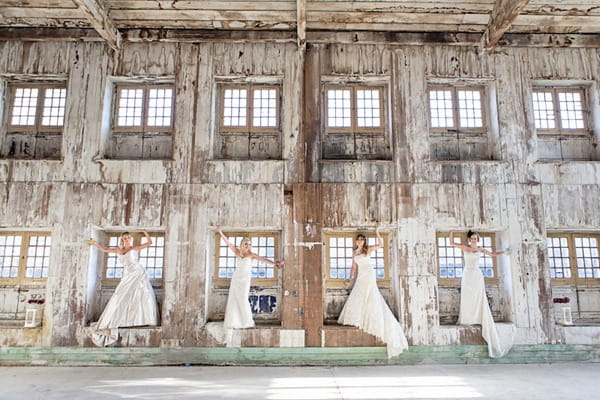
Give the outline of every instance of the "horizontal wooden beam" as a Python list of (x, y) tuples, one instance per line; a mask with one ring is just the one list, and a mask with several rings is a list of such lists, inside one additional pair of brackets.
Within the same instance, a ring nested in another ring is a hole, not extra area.
[[(416, 45), (440, 44), (458, 46), (478, 46), (481, 38), (479, 33), (419, 32), (393, 32), (347, 31), (338, 32), (324, 31), (307, 31), (306, 43), (346, 43), (369, 44)], [(183, 29), (129, 29), (121, 31), (123, 42), (178, 42), (197, 43), (218, 41), (223, 42), (254, 42), (297, 43), (297, 34), (293, 31), (226, 31)], [(555, 47), (600, 48), (600, 35), (592, 34), (506, 34), (498, 41), (497, 46), (516, 47)], [(45, 41), (99, 41), (103, 40), (95, 30), (88, 28), (21, 28), (12, 27), (0, 29), (0, 40)]]

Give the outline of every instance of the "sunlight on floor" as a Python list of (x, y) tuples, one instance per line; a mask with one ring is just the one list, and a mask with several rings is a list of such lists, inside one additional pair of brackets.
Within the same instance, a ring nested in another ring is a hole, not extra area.
[(454, 398), (461, 399), (483, 397), (483, 395), (475, 390), (460, 378), (448, 376), (434, 377), (341, 377), (319, 378), (291, 378), (273, 379), (267, 399), (277, 400), (344, 399), (412, 399), (416, 398), (423, 399), (450, 399)]
[(111, 395), (116, 398), (127, 399), (205, 398), (234, 399), (303, 400), (359, 399), (465, 399), (485, 397), (462, 378), (450, 376), (403, 376), (397, 377), (339, 376), (305, 376), (278, 378), (263, 376), (236, 380), (233, 383), (227, 373), (217, 378), (205, 379), (200, 375), (195, 379), (163, 377), (123, 380), (104, 380), (86, 389), (97, 394)]

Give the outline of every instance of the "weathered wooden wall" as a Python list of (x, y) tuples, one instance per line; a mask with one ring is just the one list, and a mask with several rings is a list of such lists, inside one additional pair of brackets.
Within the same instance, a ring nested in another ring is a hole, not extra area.
[[(240, 340), (244, 346), (321, 345), (373, 345), (375, 339), (323, 324), (331, 301), (341, 301), (324, 287), (323, 234), (335, 231), (372, 230), (378, 222), (390, 237), (391, 287), (385, 294), (412, 344), (481, 344), (478, 329), (440, 324), (440, 303), (457, 310), (457, 294), (437, 287), (436, 232), (472, 228), (496, 232), (501, 247), (512, 247), (510, 255), (499, 258), (500, 283), (490, 290), (497, 319), (517, 325), (517, 343), (551, 343), (565, 338), (555, 328), (550, 281), (546, 266), (546, 233), (548, 229), (595, 230), (599, 228), (600, 159), (597, 147), (571, 148), (575, 162), (538, 162), (548, 157), (548, 146), (532, 132), (530, 97), (531, 82), (556, 79), (587, 83), (597, 112), (600, 50), (561, 48), (501, 48), (485, 54), (473, 47), (421, 45), (308, 44), (306, 51), (290, 43), (126, 43), (122, 52), (114, 53), (101, 43), (7, 41), (0, 44), (0, 80), (41, 74), (68, 80), (67, 112), (61, 160), (0, 160), (0, 226), (7, 230), (46, 230), (52, 233), (53, 243), (42, 329), (32, 331), (0, 325), (1, 345), (28, 346), (90, 345), (85, 328), (101, 307), (98, 266), (84, 240), (96, 231), (127, 228), (165, 231), (166, 251), (160, 328), (128, 330), (123, 345), (166, 346), (217, 346), (202, 329), (210, 314), (223, 308), (223, 299), (213, 295), (212, 280), (215, 225), (234, 230), (269, 230), (281, 232), (281, 250), (286, 261), (277, 295), (281, 324), (248, 330)], [(176, 88), (176, 117), (172, 160), (105, 160), (106, 111), (112, 81), (122, 78), (146, 79), (154, 77), (173, 78)], [(223, 78), (271, 76), (282, 81), (282, 114), (281, 157), (274, 160), (223, 160), (215, 157), (214, 128), (215, 82)], [(370, 77), (389, 84), (389, 147), (378, 160), (323, 160), (321, 86), (323, 82), (354, 80)], [(453, 145), (428, 136), (426, 84), (459, 80), (486, 85), (493, 109), (491, 129), (484, 143), (467, 144), (466, 159), (448, 161), (434, 156)], [(591, 310), (600, 311), (600, 294), (592, 290), (586, 301)], [(2, 297), (15, 299), (13, 288), (2, 287)], [(596, 144), (597, 136), (592, 136), (587, 144)], [(594, 135), (600, 126), (596, 117)]]

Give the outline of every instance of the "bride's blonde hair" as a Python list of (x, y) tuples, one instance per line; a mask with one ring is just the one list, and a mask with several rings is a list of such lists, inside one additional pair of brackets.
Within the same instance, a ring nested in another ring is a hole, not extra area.
[[(356, 236), (356, 240), (361, 239), (364, 241), (363, 248), (362, 246), (361, 253), (364, 254), (368, 254), (368, 248), (367, 239), (365, 235), (363, 234), (359, 234)], [(357, 247), (355, 247), (355, 250), (359, 248)]]

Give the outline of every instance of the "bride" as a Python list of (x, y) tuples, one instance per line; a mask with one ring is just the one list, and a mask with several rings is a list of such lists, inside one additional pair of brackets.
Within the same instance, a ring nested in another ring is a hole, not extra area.
[(378, 244), (367, 246), (365, 235), (359, 234), (356, 238), (356, 247), (353, 253), (352, 264), (350, 279), (356, 278), (353, 288), (344, 306), (338, 319), (338, 324), (355, 326), (377, 337), (387, 344), (388, 358), (396, 356), (409, 347), (401, 325), (395, 317), (378, 289), (375, 272), (369, 262), (370, 254), (383, 246), (383, 240), (377, 226), (376, 233)]
[(88, 240), (88, 243), (105, 253), (117, 253), (118, 258), (124, 269), (123, 275), (112, 296), (99, 319), (96, 323), (91, 324), (92, 341), (98, 346), (108, 346), (114, 344), (118, 339), (118, 327), (147, 326), (156, 326), (158, 318), (158, 313), (155, 295), (147, 276), (145, 268), (138, 262), (138, 252), (152, 244), (152, 239), (145, 230), (143, 232), (146, 238), (146, 242), (138, 245), (133, 245), (133, 238), (129, 232), (121, 233), (119, 240), (119, 247), (106, 247), (99, 244), (93, 239)]
[(254, 327), (254, 322), (250, 305), (248, 300), (251, 280), (252, 260), (256, 260), (281, 268), (283, 265), (283, 261), (271, 261), (252, 252), (250, 238), (244, 237), (241, 242), (239, 248), (232, 244), (218, 225), (217, 229), (221, 237), (227, 245), (236, 256), (236, 267), (230, 283), (224, 319), (223, 323), (211, 323), (207, 324), (207, 330), (217, 341), (229, 345), (231, 340), (232, 329), (240, 329)]

